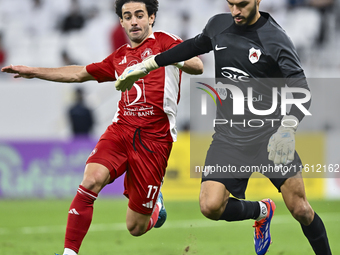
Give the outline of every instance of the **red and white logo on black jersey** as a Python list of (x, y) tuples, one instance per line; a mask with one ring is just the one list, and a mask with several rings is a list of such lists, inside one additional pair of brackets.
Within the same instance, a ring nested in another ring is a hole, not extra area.
[(147, 58), (152, 55), (153, 55), (153, 53), (151, 49), (150, 48), (146, 48), (142, 54), (141, 55), (141, 59), (143, 60)]
[(259, 61), (261, 54), (262, 54), (260, 50), (259, 49), (255, 49), (253, 46), (250, 50), (249, 48), (249, 59), (252, 64), (253, 64)]

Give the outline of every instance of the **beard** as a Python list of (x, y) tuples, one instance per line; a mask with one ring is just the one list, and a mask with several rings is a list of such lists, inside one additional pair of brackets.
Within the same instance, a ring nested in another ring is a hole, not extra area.
[(252, 9), (247, 18), (238, 15), (232, 18), (234, 18), (239, 17), (244, 18), (245, 22), (246, 23), (240, 24), (235, 22), (236, 25), (241, 27), (245, 27), (248, 26), (251, 21), (253, 21), (254, 17), (255, 17), (257, 12), (257, 8), (256, 1), (255, 1), (253, 9)]
[(140, 32), (142, 32), (138, 35), (131, 35), (129, 32), (128, 36), (131, 41), (138, 44), (142, 42), (147, 38), (149, 31), (149, 27), (144, 27), (144, 31), (143, 29), (140, 29)]

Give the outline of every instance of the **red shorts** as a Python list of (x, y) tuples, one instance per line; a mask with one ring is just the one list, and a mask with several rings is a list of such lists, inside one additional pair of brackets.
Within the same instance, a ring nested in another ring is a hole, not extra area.
[(167, 165), (172, 146), (172, 142), (157, 142), (143, 138), (142, 132), (140, 133), (124, 125), (113, 123), (107, 129), (100, 139), (95, 148), (89, 157), (86, 163), (98, 163), (108, 168), (110, 172), (111, 182), (126, 172), (124, 183), (124, 194), (129, 200), (129, 208), (141, 214), (151, 214), (155, 205)]

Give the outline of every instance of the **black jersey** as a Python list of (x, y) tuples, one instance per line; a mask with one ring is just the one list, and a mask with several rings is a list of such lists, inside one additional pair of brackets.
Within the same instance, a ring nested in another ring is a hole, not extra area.
[[(214, 50), (215, 59), (216, 77), (224, 78), (223, 68), (227, 66), (236, 68), (245, 72), (252, 78), (287, 78), (303, 72), (298, 56), (290, 39), (283, 30), (268, 13), (261, 12), (261, 16), (255, 24), (245, 27), (236, 25), (230, 13), (219, 14), (211, 18), (201, 34), (203, 36), (209, 37), (211, 44), (210, 49)], [(196, 36), (197, 45), (202, 45), (202, 41), (201, 36)]]
[[(248, 26), (240, 26), (236, 25), (230, 13), (219, 14), (211, 18), (201, 34), (179, 46), (175, 47), (171, 50), (156, 57), (157, 64), (163, 65), (181, 61), (197, 55), (203, 54), (213, 50), (215, 61), (215, 75), (217, 86), (217, 91), (222, 101), (222, 105), (217, 105), (216, 118), (222, 121), (216, 121), (214, 138), (228, 142), (234, 145), (244, 145), (257, 144), (270, 137), (281, 124), (282, 114), (280, 104), (281, 100), (280, 91), (285, 86), (309, 89), (297, 54), (292, 42), (285, 32), (268, 13), (261, 12), (261, 16), (255, 24)], [(244, 111), (238, 114), (233, 103), (237, 95), (230, 90), (230, 85), (241, 91)], [(301, 120), (304, 115), (294, 104), (289, 113)], [(268, 109), (268, 114), (264, 115), (257, 114), (256, 110), (264, 112)], [(310, 102), (304, 105), (308, 110)], [(298, 98), (302, 96), (299, 94), (293, 95)]]

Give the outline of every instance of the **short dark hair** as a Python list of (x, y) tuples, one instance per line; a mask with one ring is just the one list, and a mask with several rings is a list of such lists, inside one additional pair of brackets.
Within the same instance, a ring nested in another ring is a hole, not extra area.
[[(158, 0), (116, 0), (115, 5), (115, 11), (118, 16), (122, 19), (123, 19), (122, 14), (122, 6), (127, 3), (132, 2), (137, 2), (144, 3), (146, 7), (148, 14), (148, 16), (152, 16), (150, 15), (154, 14), (156, 18), (156, 14), (158, 10), (159, 3)], [(153, 26), (155, 22), (151, 25)]]

